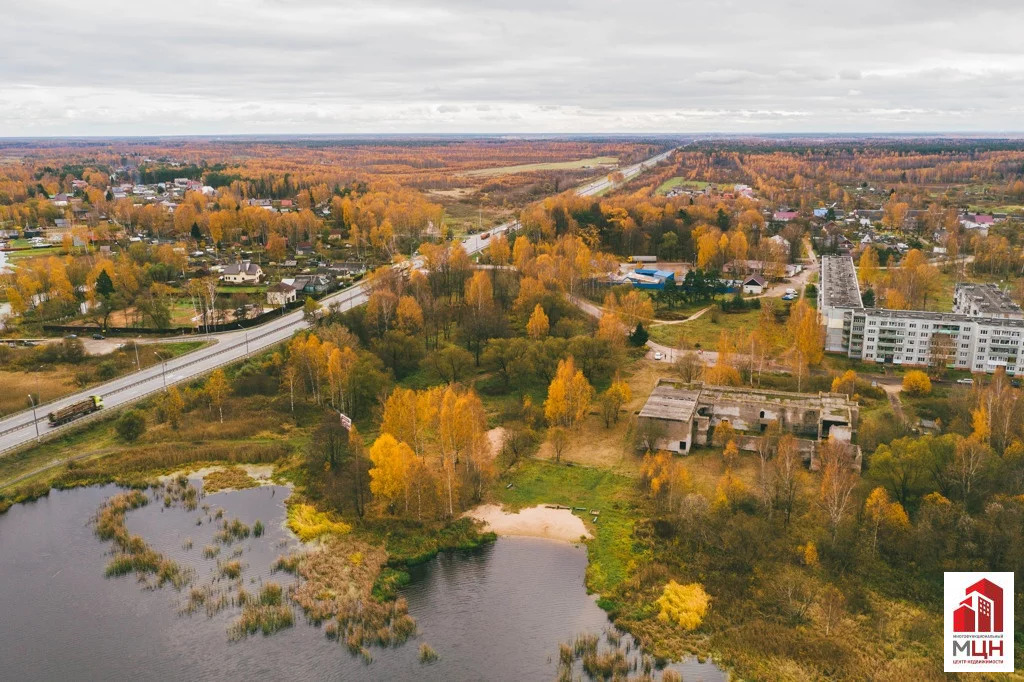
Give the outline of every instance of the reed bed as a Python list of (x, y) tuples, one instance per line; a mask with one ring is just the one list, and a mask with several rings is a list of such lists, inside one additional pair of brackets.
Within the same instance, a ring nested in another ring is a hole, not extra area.
[[(581, 634), (572, 641), (560, 643), (556, 680), (567, 682), (583, 679), (590, 680), (620, 680), (632, 682), (652, 682), (657, 679), (653, 658), (634, 647), (630, 638), (613, 628), (605, 631), (603, 637), (595, 634)], [(662, 682), (682, 682), (682, 676), (674, 670), (663, 670), (660, 678)], [(582, 673), (582, 678), (577, 674), (577, 663)]]
[(241, 577), (243, 568), (241, 562), (237, 560), (232, 560), (218, 564), (218, 572), (221, 577), (231, 580), (235, 580)]
[(316, 624), (330, 621), (325, 628), (325, 635), (342, 643), (354, 655), (360, 656), (366, 663), (373, 659), (368, 650), (373, 646), (392, 646), (404, 642), (416, 632), (415, 622), (408, 613), (408, 606), (404, 598), (380, 601), (373, 596), (375, 582), (387, 558), (385, 550), (349, 536), (332, 536), (317, 550), (290, 557), (280, 557), (274, 567), (292, 572), (301, 578), (301, 582), (289, 590), (291, 599), (302, 608), (308, 620)]
[(139, 536), (128, 533), (125, 523), (126, 512), (148, 505), (150, 499), (138, 489), (112, 496), (101, 505), (95, 517), (95, 532), (102, 540), (113, 541), (115, 552), (104, 572), (109, 578), (135, 573), (141, 580), (153, 575), (159, 588), (168, 583), (180, 590), (191, 581), (191, 572), (153, 549)]
[(211, 494), (222, 491), (247, 489), (260, 485), (243, 468), (235, 466), (229, 466), (206, 474), (203, 479), (203, 488), (204, 494)]
[(69, 462), (66, 471), (54, 480), (53, 486), (57, 488), (67, 488), (83, 485), (115, 483), (129, 487), (145, 487), (155, 472), (171, 472), (202, 464), (242, 463), (265, 464), (273, 463), (291, 453), (293, 448), (289, 442), (249, 442), (240, 448), (237, 443), (212, 441), (198, 444), (189, 443), (187, 447), (180, 443), (135, 444), (129, 448), (100, 458)]
[(230, 545), (235, 541), (243, 540), (249, 537), (251, 533), (250, 527), (242, 522), (238, 518), (231, 521), (223, 520), (221, 530), (216, 533), (214, 537), (215, 542), (226, 545)]
[(437, 661), (439, 657), (435, 650), (426, 643), (422, 643), (419, 648), (419, 659), (420, 663), (428, 664)]
[(273, 582), (267, 582), (257, 595), (249, 595), (243, 590), (239, 589), (239, 601), (243, 601), (243, 611), (238, 620), (233, 623), (229, 630), (229, 637), (233, 640), (238, 640), (259, 632), (267, 636), (294, 624), (294, 615), (290, 606), (284, 601), (282, 586)]

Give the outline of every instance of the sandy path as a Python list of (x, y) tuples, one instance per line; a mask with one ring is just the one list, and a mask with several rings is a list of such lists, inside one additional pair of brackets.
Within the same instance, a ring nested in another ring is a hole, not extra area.
[(499, 535), (514, 536), (540, 537), (570, 542), (579, 542), (581, 538), (592, 538), (582, 520), (567, 509), (549, 509), (542, 505), (524, 509), (516, 513), (504, 511), (500, 505), (479, 505), (467, 512), (466, 516), (482, 521), (491, 530)]
[(487, 436), (489, 440), (491, 448), (491, 453), (492, 457), (498, 456), (504, 444), (504, 439), (505, 431), (504, 427), (499, 426), (492, 429), (487, 432)]

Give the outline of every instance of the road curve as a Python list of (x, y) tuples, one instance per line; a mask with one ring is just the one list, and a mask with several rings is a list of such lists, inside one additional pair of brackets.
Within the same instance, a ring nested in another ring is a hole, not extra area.
[[(190, 353), (39, 406), (35, 409), (19, 412), (0, 421), (0, 457), (36, 440), (45, 438), (57, 432), (100, 416), (110, 409), (128, 405), (175, 384), (187, 381), (266, 349), (289, 339), (294, 333), (308, 327), (300, 310), (284, 314), (280, 317), (250, 329), (203, 336), (189, 337), (195, 339), (210, 338), (216, 343)], [(92, 395), (102, 396), (106, 409), (58, 427), (51, 427), (47, 417), (50, 412), (87, 398)], [(320, 304), (346, 310), (365, 304), (367, 297), (362, 282), (323, 298)], [(644, 161), (621, 170), (626, 181), (666, 159), (674, 148)], [(582, 196), (590, 196), (606, 191), (613, 183), (606, 175), (575, 190)], [(471, 255), (484, 250), (489, 243), (478, 234), (467, 237), (462, 245)], [(496, 227), (485, 233), (491, 235), (515, 229), (517, 223), (511, 222)], [(418, 266), (423, 263), (417, 259), (413, 265)]]

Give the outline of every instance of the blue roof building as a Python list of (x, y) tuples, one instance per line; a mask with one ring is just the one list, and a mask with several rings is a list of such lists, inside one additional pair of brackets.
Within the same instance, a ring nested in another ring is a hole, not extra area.
[(635, 269), (633, 273), (626, 275), (626, 279), (630, 281), (635, 288), (660, 290), (668, 286), (675, 286), (674, 271), (661, 270), (646, 268)]

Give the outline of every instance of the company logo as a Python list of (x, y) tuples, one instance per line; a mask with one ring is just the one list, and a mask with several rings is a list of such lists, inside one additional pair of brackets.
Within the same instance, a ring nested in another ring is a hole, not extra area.
[(1013, 621), (1013, 573), (946, 572), (944, 577), (945, 606), (944, 671), (949, 672), (977, 672), (981, 671), (1012, 672), (1014, 638)]

